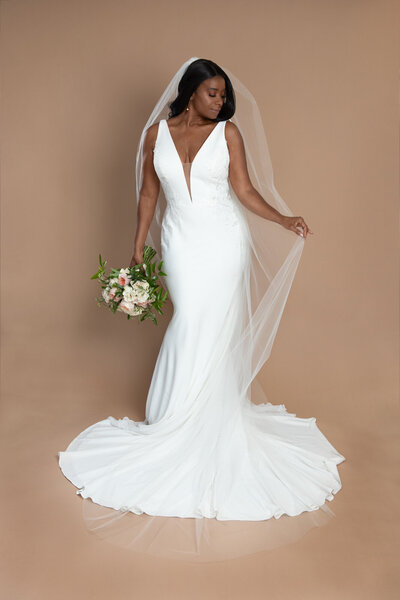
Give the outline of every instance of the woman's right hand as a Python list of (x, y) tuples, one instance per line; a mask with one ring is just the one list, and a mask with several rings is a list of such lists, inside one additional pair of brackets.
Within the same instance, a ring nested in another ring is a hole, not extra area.
[(130, 262), (129, 267), (130, 268), (138, 264), (142, 264), (143, 262), (143, 250), (141, 251), (135, 251)]

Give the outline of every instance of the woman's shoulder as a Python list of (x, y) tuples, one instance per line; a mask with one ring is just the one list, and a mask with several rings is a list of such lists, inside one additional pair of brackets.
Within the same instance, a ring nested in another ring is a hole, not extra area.
[(146, 129), (145, 136), (145, 143), (149, 145), (153, 148), (157, 137), (160, 121), (151, 125)]
[(232, 143), (233, 144), (236, 142), (240, 141), (242, 138), (239, 129), (236, 125), (236, 124), (229, 120), (227, 120), (225, 126), (225, 137), (228, 143)]
[(225, 123), (225, 130), (227, 134), (228, 135), (233, 136), (239, 134), (239, 130), (235, 123), (229, 120), (228, 119)]
[(150, 137), (156, 135), (161, 121), (159, 121), (149, 126), (146, 131), (146, 135), (149, 135)]

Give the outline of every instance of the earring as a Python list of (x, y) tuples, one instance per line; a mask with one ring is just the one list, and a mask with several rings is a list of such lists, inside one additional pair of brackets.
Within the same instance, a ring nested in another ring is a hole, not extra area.
[(186, 111), (189, 111), (189, 107), (188, 108), (187, 106)]

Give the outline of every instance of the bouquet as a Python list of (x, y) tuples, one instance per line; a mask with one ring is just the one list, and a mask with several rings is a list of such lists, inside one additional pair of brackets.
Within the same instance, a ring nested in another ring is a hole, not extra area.
[(104, 305), (114, 313), (118, 311), (125, 313), (128, 319), (132, 317), (138, 317), (140, 321), (150, 318), (157, 326), (157, 321), (154, 310), (163, 315), (162, 307), (169, 293), (162, 288), (159, 277), (167, 275), (161, 270), (163, 261), (157, 263), (151, 261), (157, 252), (150, 246), (144, 246), (143, 255), (143, 263), (129, 268), (112, 269), (107, 276), (104, 268), (107, 262), (102, 260), (101, 254), (99, 254), (100, 268), (90, 279), (98, 279), (103, 290), (101, 297), (96, 298), (98, 306)]

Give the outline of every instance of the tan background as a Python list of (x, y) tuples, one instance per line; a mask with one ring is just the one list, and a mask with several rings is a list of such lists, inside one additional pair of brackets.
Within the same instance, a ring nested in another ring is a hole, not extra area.
[[(398, 530), (398, 155), (398, 3), (389, 1), (324, 0), (221, 2), (97, 0), (2, 0), (1, 5), (2, 130), (1, 181), (2, 217), (2, 450), (3, 586), (6, 599), (213, 599), (391, 599), (397, 597), (400, 583), (395, 574), (395, 534)], [(81, 499), (59, 469), (56, 455), (85, 427), (110, 415), (143, 420), (146, 394), (170, 309), (158, 328), (109, 314), (96, 306), (97, 284), (91, 280), (100, 251), (112, 266), (126, 265), (132, 254), (136, 220), (134, 165), (139, 134), (156, 100), (177, 68), (192, 55), (211, 59), (233, 71), (252, 91), (260, 107), (269, 142), (277, 188), (295, 214), (301, 214), (315, 234), (308, 239), (271, 355), (260, 376), (269, 399), (302, 417), (315, 416), (322, 431), (347, 460), (339, 466), (343, 487), (330, 505), (337, 517), (325, 527), (313, 530), (295, 544), (255, 556), (212, 565), (190, 565), (128, 554), (88, 534), (81, 520)]]

